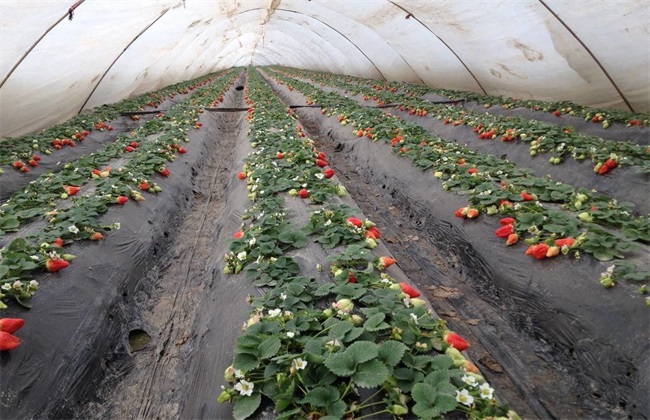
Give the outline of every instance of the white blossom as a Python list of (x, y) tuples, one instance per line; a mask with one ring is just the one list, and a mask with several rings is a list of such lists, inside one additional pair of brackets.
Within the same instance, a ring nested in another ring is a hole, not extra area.
[(253, 391), (254, 385), (252, 382), (249, 382), (245, 380), (242, 380), (239, 382), (234, 386), (235, 390), (239, 391), (241, 395), (246, 396), (251, 396)]

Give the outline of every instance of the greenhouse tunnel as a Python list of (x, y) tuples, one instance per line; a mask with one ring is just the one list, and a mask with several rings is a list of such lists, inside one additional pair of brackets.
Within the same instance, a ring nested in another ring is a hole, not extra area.
[(0, 0), (0, 419), (54, 418), (315, 419), (358, 418), (646, 419), (650, 417), (650, 75), (650, 3), (633, 0), (142, 0)]

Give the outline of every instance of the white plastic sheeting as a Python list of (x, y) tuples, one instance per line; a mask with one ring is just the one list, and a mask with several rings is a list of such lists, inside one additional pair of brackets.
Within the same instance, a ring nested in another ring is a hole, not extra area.
[(276, 64), (380, 79), (397, 80), (513, 97), (549, 100), (569, 100), (586, 105), (646, 112), (650, 110), (650, 2), (635, 0), (321, 0), (81, 0), (71, 21), (66, 17), (73, 0), (0, 0), (0, 137), (29, 133), (65, 120), (85, 109), (235, 66)]

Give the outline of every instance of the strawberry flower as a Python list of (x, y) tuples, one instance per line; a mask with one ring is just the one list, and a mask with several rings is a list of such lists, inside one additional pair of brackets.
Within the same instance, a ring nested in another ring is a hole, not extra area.
[(467, 375), (465, 375), (460, 379), (464, 382), (471, 387), (475, 387), (479, 385), (475, 376)]
[(482, 399), (490, 400), (494, 398), (493, 397), (494, 389), (487, 383), (483, 383), (479, 388), (480, 395)]
[(240, 395), (245, 396), (251, 396), (254, 388), (254, 384), (243, 379), (234, 386), (235, 390), (239, 391)]
[(461, 391), (456, 390), (456, 401), (460, 403), (469, 407), (473, 404), (474, 400), (473, 396), (470, 395), (467, 389), (464, 389)]

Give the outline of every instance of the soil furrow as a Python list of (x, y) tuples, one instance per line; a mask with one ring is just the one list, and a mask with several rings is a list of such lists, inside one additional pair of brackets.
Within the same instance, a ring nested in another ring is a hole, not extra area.
[[(222, 210), (226, 203), (224, 195), (234, 163), (228, 151), (233, 149), (237, 140), (243, 115), (230, 113), (205, 114), (203, 119), (210, 121), (204, 127), (214, 127), (207, 150), (206, 164), (200, 171), (193, 189), (194, 203), (187, 212), (175, 239), (174, 244), (167, 254), (160, 257), (163, 268), (150, 279), (148, 302), (143, 308), (139, 322), (153, 339), (142, 351), (132, 353), (133, 358), (127, 364), (128, 368), (115, 383), (105, 383), (98, 393), (98, 400), (88, 404), (80, 410), (79, 417), (88, 418), (165, 418), (178, 417), (182, 408), (186, 380), (184, 373), (190, 355), (195, 349), (192, 343), (196, 338), (195, 324), (201, 296), (210, 285), (214, 266), (218, 257), (212, 254), (213, 245), (220, 232)], [(232, 89), (229, 101), (238, 104), (242, 102), (242, 94)]]

